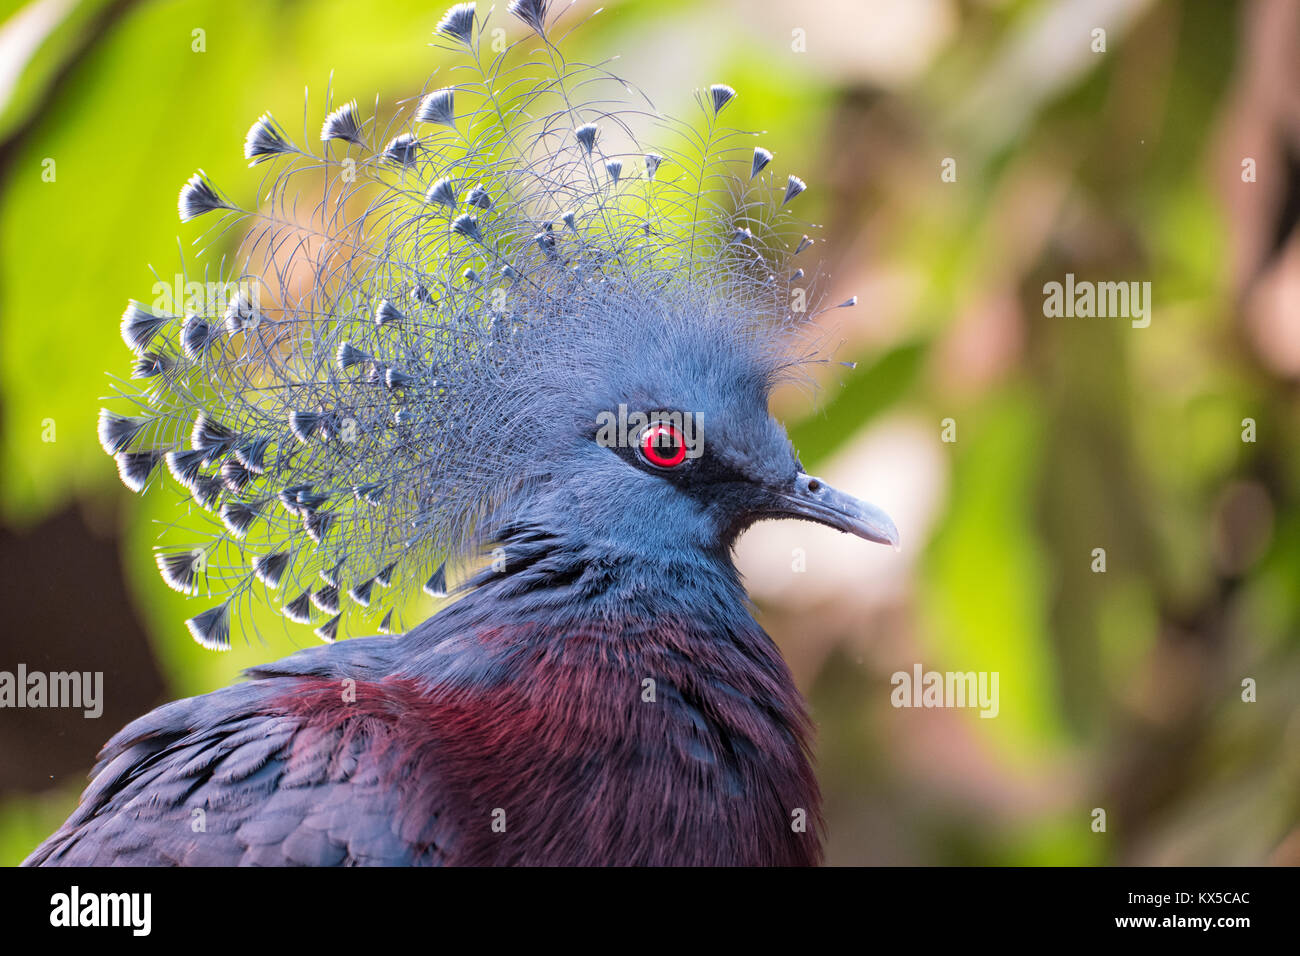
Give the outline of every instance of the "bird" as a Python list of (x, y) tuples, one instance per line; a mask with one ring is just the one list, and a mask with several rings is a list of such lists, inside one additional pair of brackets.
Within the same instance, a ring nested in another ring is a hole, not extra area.
[(120, 327), (134, 364), (99, 419), (99, 439), (132, 492), (177, 496), (177, 517), (162, 527), (154, 557), (165, 584), (206, 604), (184, 623), (193, 640), (218, 652), (275, 626), (320, 638), (282, 660), (251, 667), (238, 684), (163, 705), (126, 726), (103, 746), (76, 811), (25, 860), (26, 865), (238, 865), (805, 866), (823, 861), (824, 827), (809, 712), (775, 643), (761, 628), (732, 556), (737, 536), (757, 521), (797, 518), (898, 548), (899, 533), (887, 513), (808, 474), (770, 405), (773, 389), (826, 362), (811, 319), (834, 307), (794, 259), (814, 243), (792, 211), (806, 181), (773, 171), (773, 153), (723, 121), (737, 91), (721, 82), (697, 91), (698, 117), (667, 119), (607, 65), (580, 65), (561, 53), (563, 19), (543, 0), (511, 0), (507, 12), (520, 36), (498, 50), (473, 2), (453, 5), (433, 34), (455, 81), (399, 103), (390, 117), (363, 116), (354, 99), (327, 112), (317, 144), (296, 144), (269, 112), (252, 123), (243, 147), (249, 166), (272, 169), (253, 200), (240, 205), (199, 171), (180, 190), (179, 218), (216, 222), (196, 242), (202, 256), (238, 243), (215, 293), (187, 303), (129, 303)]

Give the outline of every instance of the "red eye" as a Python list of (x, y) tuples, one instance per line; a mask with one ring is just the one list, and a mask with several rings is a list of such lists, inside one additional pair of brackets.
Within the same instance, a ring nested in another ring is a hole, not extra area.
[(660, 422), (652, 424), (642, 431), (638, 443), (641, 455), (649, 463), (660, 468), (673, 468), (683, 463), (687, 456), (686, 444), (682, 431), (670, 424)]

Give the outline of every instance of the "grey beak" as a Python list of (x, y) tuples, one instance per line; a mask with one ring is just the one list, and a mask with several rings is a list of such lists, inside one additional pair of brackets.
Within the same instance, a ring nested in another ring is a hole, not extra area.
[(801, 473), (796, 476), (793, 487), (776, 492), (778, 514), (783, 516), (813, 521), (865, 539), (899, 548), (899, 534), (891, 518), (881, 509), (835, 489), (816, 477)]

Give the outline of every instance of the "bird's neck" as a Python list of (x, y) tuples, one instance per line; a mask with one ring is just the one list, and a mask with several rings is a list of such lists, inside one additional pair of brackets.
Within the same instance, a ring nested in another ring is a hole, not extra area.
[(634, 617), (645, 622), (678, 614), (709, 623), (710, 632), (756, 630), (742, 583), (725, 547), (710, 550), (688, 545), (672, 548), (625, 547), (613, 541), (519, 529), (510, 534), (493, 553), (493, 561), (481, 574), (476, 582), (485, 599), (497, 605), (504, 601), (525, 612), (553, 615), (580, 625), (598, 617)]
[(789, 676), (774, 645), (755, 621), (738, 574), (726, 553), (687, 548), (644, 552), (526, 527), (509, 529), (491, 555), (491, 562), (469, 583), (464, 596), (407, 635), (406, 658), (418, 664), (425, 650), (441, 647), (454, 635), (472, 633), (495, 635), (490, 642), (500, 650), (554, 641), (556, 633), (604, 633), (614, 640), (629, 662), (659, 653), (663, 642), (704, 651), (724, 644), (745, 647), (755, 667)]

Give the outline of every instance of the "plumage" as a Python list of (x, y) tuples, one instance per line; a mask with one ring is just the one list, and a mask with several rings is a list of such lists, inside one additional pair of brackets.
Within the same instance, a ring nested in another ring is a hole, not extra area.
[(252, 562), (252, 568), (257, 578), (271, 589), (278, 589), (281, 583), (284, 572), (288, 566), (291, 556), (288, 552), (271, 552), (273, 553), (256, 556)]
[(197, 361), (203, 358), (210, 347), (218, 340), (219, 334), (218, 330), (202, 317), (197, 315), (191, 315), (186, 318), (181, 331), (181, 343), (185, 356), (192, 360)]
[(357, 105), (354, 100), (328, 114), (323, 123), (320, 137), (322, 141), (338, 140), (364, 147), (362, 124), (357, 111)]
[(407, 168), (414, 167), (416, 163), (418, 141), (411, 133), (403, 133), (391, 139), (384, 149), (383, 158), (389, 162), (400, 167)]
[[(100, 437), (132, 491), (172, 483), (148, 480), (158, 460), (211, 514), (200, 548), (169, 527), (155, 559), (168, 587), (204, 597), (184, 624), (194, 640), (215, 651), (256, 632), (256, 603), (326, 643), (249, 671), (243, 683), (147, 713), (109, 740), (78, 809), (28, 860), (28, 864), (815, 864), (821, 857), (820, 797), (810, 761), (811, 723), (789, 671), (753, 615), (730, 552), (738, 534), (768, 518), (813, 520), (882, 543), (898, 543), (889, 517), (806, 474), (768, 398), (777, 383), (800, 376), (810, 313), (790, 314), (792, 289), (822, 301), (784, 262), (811, 242), (784, 206), (806, 186), (795, 176), (775, 195), (764, 149), (730, 148), (716, 118), (737, 93), (724, 83), (698, 96), (704, 116), (644, 125), (643, 105), (618, 106), (623, 85), (566, 62), (547, 33), (561, 17), (544, 0), (511, 0), (509, 11), (551, 54), (521, 65), (486, 49), (473, 3), (458, 4), (437, 24), (437, 47), (482, 71), (483, 80), (431, 91), (395, 120), (383, 155), (345, 168), (365, 181), (329, 180), (325, 195), (358, 198), (329, 272), (283, 265), (254, 276), (266, 289), (265, 310), (238, 298), (222, 316), (190, 315), (169, 334), (170, 318), (133, 303), (121, 320), (135, 362), (159, 356), (140, 393), (125, 393), (132, 414), (103, 413)], [(295, 227), (295, 158), (266, 193), (272, 208), (244, 212), (219, 200), (248, 237), (238, 269), (259, 249), (309, 247)], [(289, 143), (268, 113), (249, 130), (244, 155), (254, 164), (284, 155), (313, 156)], [(337, 140), (364, 146), (352, 102), (325, 118), (318, 150)], [(509, 130), (483, 91), (509, 91)], [(401, 618), (449, 599), (430, 617), (402, 635)], [(640, 126), (691, 134), (642, 145)], [(322, 156), (317, 174), (343, 176), (343, 164)], [(206, 832), (189, 827), (192, 808), (207, 807)], [(199, 189), (188, 210), (215, 205)]]
[(98, 424), (98, 432), (100, 443), (106, 454), (113, 456), (130, 448), (138, 436), (150, 423), (150, 419), (139, 416), (125, 416), (116, 414), (106, 409), (101, 409)]
[(457, 203), (457, 197), (454, 189), (449, 179), (443, 178), (434, 182), (426, 193), (425, 201), (431, 205), (441, 205), (453, 209)]
[(232, 210), (238, 209), (230, 201), (223, 197), (201, 170), (192, 176), (181, 188), (178, 199), (178, 213), (182, 222), (187, 222), (206, 213), (221, 209)]
[(436, 32), (468, 44), (472, 37), (475, 6), (474, 2), (461, 2), (450, 8), (437, 25)]
[(270, 438), (263, 437), (255, 437), (250, 441), (238, 445), (231, 450), (237, 461), (252, 474), (260, 476), (264, 474), (266, 469), (265, 458), (266, 452), (270, 442)]
[(455, 125), (455, 94), (452, 88), (443, 88), (427, 94), (422, 100), (415, 116), (416, 122), (451, 126)]
[(132, 300), (125, 311), (121, 323), (122, 336), (128, 347), (137, 352), (143, 352), (154, 338), (173, 318), (172, 316), (155, 314), (136, 301)]
[(260, 509), (257, 505), (235, 501), (228, 501), (221, 506), (219, 513), (223, 522), (234, 537), (243, 539), (248, 533), (249, 529), (260, 514)]
[(288, 140), (279, 125), (269, 113), (265, 113), (251, 126), (245, 138), (244, 155), (251, 166), (285, 154), (296, 152), (295, 148)]
[(319, 573), (319, 577), (328, 584), (337, 589), (341, 586), (342, 575), (342, 571), (347, 561), (346, 557), (341, 558), (330, 567), (322, 569)]
[(116, 455), (120, 479), (132, 491), (138, 493), (142, 491), (154, 469), (163, 457), (162, 453), (154, 450), (139, 452), (123, 452)]

